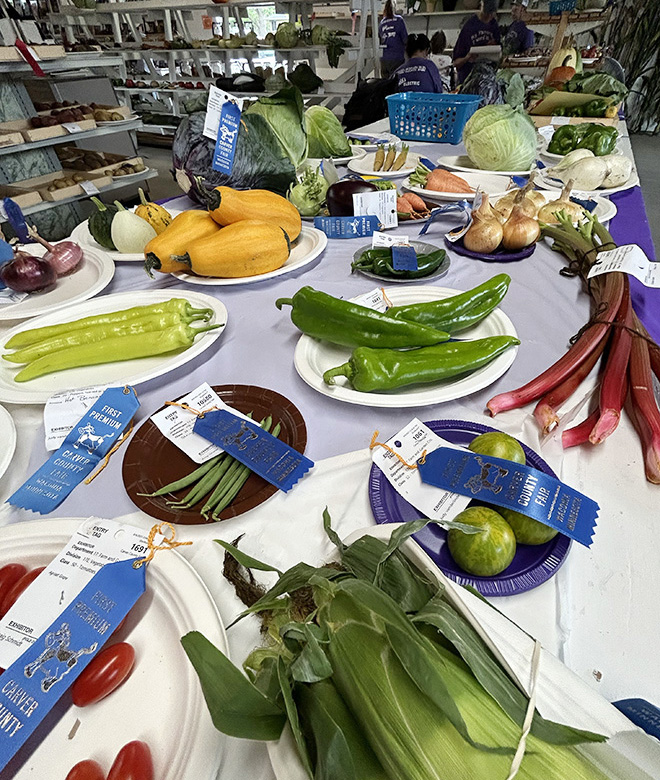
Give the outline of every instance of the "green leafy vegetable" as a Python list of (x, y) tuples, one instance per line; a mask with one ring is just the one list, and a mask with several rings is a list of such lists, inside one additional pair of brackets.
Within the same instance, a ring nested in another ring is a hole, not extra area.
[(628, 94), (628, 88), (621, 82), (609, 74), (602, 72), (597, 72), (590, 75), (574, 75), (565, 85), (565, 90), (572, 92), (579, 92), (613, 98), (617, 103), (623, 100)]
[(298, 210), (302, 216), (317, 216), (325, 202), (328, 186), (328, 182), (318, 169), (315, 173), (309, 165), (304, 170), (302, 176), (297, 184), (293, 185), (287, 194), (287, 198)]
[(295, 48), (298, 42), (299, 33), (295, 25), (291, 22), (283, 22), (278, 25), (275, 34), (275, 40), (278, 48)]
[(278, 140), (282, 148), (296, 169), (307, 158), (307, 138), (303, 125), (303, 118), (304, 106), (301, 92), (297, 87), (291, 86), (282, 89), (274, 95), (261, 97), (244, 112), (244, 116), (259, 114), (265, 119)]
[(310, 66), (306, 63), (299, 63), (293, 71), (289, 73), (288, 78), (291, 84), (299, 88), (304, 93), (309, 93), (317, 89), (323, 85), (323, 80), (316, 75)]
[[(530, 169), (536, 157), (536, 130), (532, 121), (522, 110), (512, 108), (509, 104), (503, 105), (489, 105), (477, 110), (468, 121), (463, 132), (463, 140), (468, 156), (477, 167), (484, 170), (509, 171)], [(512, 90), (517, 91), (512, 78), (507, 94)]]
[(309, 147), (308, 153), (311, 158), (337, 157), (351, 156), (351, 151), (349, 142), (339, 121), (330, 109), (320, 106), (312, 106), (305, 111), (304, 118), (304, 123), (307, 134)]

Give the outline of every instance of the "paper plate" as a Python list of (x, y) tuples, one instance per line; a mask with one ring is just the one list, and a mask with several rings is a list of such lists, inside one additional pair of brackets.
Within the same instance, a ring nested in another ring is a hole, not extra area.
[[(366, 277), (389, 283), (402, 283), (406, 284), (415, 283), (423, 283), (433, 279), (437, 279), (443, 276), (448, 272), (451, 262), (450, 257), (446, 254), (444, 259), (436, 270), (424, 277), (412, 278), (396, 278), (383, 276), (364, 269), (356, 268), (355, 271)], [(440, 248), (434, 245), (418, 241), (410, 241), (410, 245), (414, 248), (417, 254), (430, 253)], [(354, 261), (358, 259), (364, 251), (371, 249), (371, 245), (365, 245), (355, 252), (353, 258)]]
[(190, 284), (205, 286), (230, 286), (251, 284), (274, 278), (300, 269), (312, 263), (325, 249), (328, 239), (326, 234), (315, 228), (303, 224), (301, 234), (292, 245), (290, 256), (284, 264), (278, 269), (266, 273), (248, 277), (230, 278), (204, 277), (189, 273), (181, 272), (176, 272), (171, 275)]
[[(467, 173), (460, 177), (465, 180), (467, 184), (475, 190), (478, 187), (492, 197), (504, 195), (513, 185), (509, 176), (480, 173)], [(476, 191), (462, 193), (446, 192), (425, 189), (411, 183), (408, 177), (402, 183), (405, 188), (419, 195), (426, 200), (443, 202), (448, 201), (473, 200)]]
[[(419, 162), (419, 155), (409, 152), (404, 167), (398, 170), (383, 171), (385, 170), (374, 171), (374, 167), (375, 153), (369, 153), (362, 157), (351, 160), (348, 164), (348, 168), (354, 172), (364, 176), (370, 176), (389, 179), (404, 177), (408, 176), (414, 172)], [(397, 147), (397, 156), (401, 148)]]
[(22, 383), (16, 383), (13, 378), (23, 366), (0, 359), (0, 402), (22, 404), (45, 403), (52, 394), (66, 390), (95, 386), (109, 386), (138, 385), (168, 373), (192, 360), (213, 345), (223, 332), (227, 319), (227, 311), (224, 305), (214, 297), (196, 291), (170, 290), (141, 290), (107, 295), (93, 301), (85, 301), (53, 314), (47, 314), (13, 328), (4, 334), (2, 346), (16, 333), (33, 328), (69, 322), (81, 318), (126, 309), (137, 306), (163, 302), (175, 298), (186, 298), (194, 308), (211, 308), (214, 313), (210, 324), (219, 323), (222, 327), (198, 336), (192, 346), (187, 349), (151, 357), (70, 369), (47, 375)]
[[(0, 321), (13, 320), (22, 320), (44, 314), (58, 311), (77, 303), (91, 298), (101, 291), (111, 282), (115, 270), (114, 265), (105, 253), (95, 251), (81, 245), (83, 249), (83, 261), (72, 274), (58, 278), (54, 286), (43, 291), (31, 293), (19, 302), (0, 306)], [(32, 254), (40, 256), (47, 251), (44, 247), (31, 244), (23, 247)]]
[[(438, 566), (449, 578), (462, 585), (470, 585), (486, 596), (507, 596), (528, 591), (540, 585), (554, 575), (563, 563), (571, 546), (571, 540), (560, 533), (544, 545), (518, 545), (514, 558), (510, 566), (500, 574), (493, 577), (479, 577), (468, 574), (455, 564), (445, 543), (447, 532), (436, 525), (430, 524), (413, 537)], [(407, 502), (390, 484), (381, 470), (374, 464), (371, 469), (368, 488), (371, 507), (376, 523), (402, 523), (425, 516)], [(446, 420), (434, 420), (424, 422), (433, 432), (454, 444), (467, 446), (476, 435), (497, 430), (491, 427), (466, 421)], [(542, 458), (521, 442), (528, 465), (554, 477), (554, 472)]]
[(467, 155), (460, 155), (458, 156), (443, 156), (438, 159), (438, 165), (453, 171), (459, 171), (471, 173), (479, 173), (510, 176), (527, 176), (537, 169), (535, 162), (530, 169), (520, 170), (497, 171), (493, 170), (484, 170), (475, 165)]
[[(337, 400), (358, 405), (389, 408), (405, 408), (431, 405), (463, 397), (487, 387), (506, 372), (516, 357), (518, 347), (513, 347), (482, 368), (465, 376), (431, 384), (410, 386), (391, 391), (365, 393), (356, 391), (342, 378), (337, 378), (337, 384), (330, 386), (323, 381), (323, 372), (347, 361), (352, 353), (350, 349), (302, 335), (297, 344), (294, 355), (294, 363), (299, 376), (314, 390)], [(455, 295), (462, 291), (438, 287), (400, 287), (385, 288), (385, 293), (394, 305), (400, 305), (435, 300)], [(461, 333), (461, 339), (475, 339), (498, 335), (510, 335), (516, 337), (517, 333), (510, 320), (499, 307), (474, 327)]]
[[(169, 506), (166, 501), (186, 496), (190, 488), (158, 497), (142, 496), (141, 493), (151, 493), (193, 471), (198, 467), (193, 461), (163, 435), (151, 420), (147, 418), (131, 440), (124, 455), (122, 470), (123, 483), (129, 496), (138, 508), (154, 518), (180, 524), (202, 524), (215, 521), (204, 519), (199, 513), (203, 500), (193, 509), (177, 510)], [(300, 413), (293, 403), (280, 394), (268, 389), (247, 385), (222, 385), (213, 388), (224, 402), (244, 413), (253, 412), (257, 421), (269, 415), (273, 416), (273, 425), (280, 423), (282, 427), (278, 438), (300, 452), (304, 452), (307, 440), (306, 426)], [(252, 474), (230, 506), (220, 514), (223, 520), (242, 514), (260, 504), (279, 490), (258, 475)]]
[(375, 133), (370, 133), (362, 134), (357, 131), (347, 133), (350, 142), (352, 138), (365, 138), (373, 141), (371, 143), (361, 144), (356, 144), (354, 148), (360, 148), (368, 152), (377, 150), (379, 145), (384, 143), (389, 144), (401, 144), (401, 139), (397, 136), (389, 132)]
[(492, 253), (487, 254), (477, 253), (470, 250), (463, 245), (463, 236), (457, 242), (452, 242), (445, 236), (445, 244), (448, 249), (453, 251), (460, 255), (485, 262), (513, 262), (520, 261), (532, 255), (536, 248), (536, 242), (533, 244), (517, 252), (509, 252), (503, 249), (499, 249)]
[(0, 478), (4, 475), (11, 463), (16, 446), (17, 437), (15, 425), (13, 419), (9, 413), (4, 407), (0, 406)]
[[(634, 167), (630, 177), (625, 184), (618, 187), (610, 188), (600, 188), (590, 191), (580, 191), (591, 197), (596, 196), (607, 196), (619, 192), (627, 190), (639, 185), (640, 180)], [(540, 172), (539, 178), (543, 185), (549, 188), (557, 190), (561, 190), (565, 186), (563, 182), (552, 177), (546, 168)]]
[[(37, 746), (30, 741), (19, 755), (24, 761), (19, 765), (14, 761), (2, 775), (13, 780), (32, 780), (38, 778), (65, 778), (70, 769), (81, 760), (93, 757), (108, 771), (120, 747), (137, 738), (149, 744), (154, 761), (155, 776), (162, 780), (215, 780), (225, 750), (226, 738), (214, 728), (195, 672), (180, 644), (180, 637), (191, 630), (198, 630), (223, 651), (228, 652), (223, 625), (210, 593), (192, 567), (175, 551), (157, 554), (149, 565), (147, 576), (147, 591), (133, 609), (115, 639), (129, 642), (136, 649), (136, 662), (130, 677), (109, 696), (96, 704), (81, 708), (68, 703), (71, 694), (65, 694), (57, 706), (58, 717), (49, 717), (47, 722), (51, 729)], [(0, 529), (0, 566), (19, 561), (30, 568), (45, 565), (58, 554), (85, 518), (59, 518), (20, 523)], [(177, 723), (177, 739), (171, 739), (172, 723)], [(71, 729), (80, 721), (73, 737)]]

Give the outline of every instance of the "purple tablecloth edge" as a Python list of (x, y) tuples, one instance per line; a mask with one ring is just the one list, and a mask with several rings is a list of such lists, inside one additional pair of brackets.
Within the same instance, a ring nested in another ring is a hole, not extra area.
[[(611, 199), (617, 206), (617, 215), (610, 221), (609, 230), (617, 245), (634, 243), (642, 248), (650, 260), (655, 261), (656, 255), (641, 188), (638, 186), (612, 195)], [(654, 340), (660, 344), (660, 290), (647, 287), (635, 278), (629, 275), (632, 300), (634, 309)]]

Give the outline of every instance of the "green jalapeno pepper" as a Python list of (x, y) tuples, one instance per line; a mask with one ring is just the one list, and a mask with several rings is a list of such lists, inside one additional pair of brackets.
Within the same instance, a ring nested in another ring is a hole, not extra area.
[(16, 334), (5, 344), (5, 348), (14, 349), (30, 345), (49, 338), (60, 336), (71, 331), (84, 329), (93, 326), (104, 324), (112, 325), (121, 322), (125, 322), (152, 314), (160, 314), (170, 312), (177, 312), (185, 316), (202, 315), (207, 321), (213, 314), (212, 309), (195, 309), (188, 300), (181, 298), (173, 298), (161, 303), (139, 306), (119, 311), (96, 315), (69, 322), (22, 331)]
[(451, 297), (423, 303), (395, 306), (388, 309), (386, 316), (397, 319), (401, 319), (444, 330), (444, 325), (451, 327), (452, 322), (460, 322), (462, 317), (471, 310), (488, 302), (493, 304), (491, 308), (482, 315), (485, 316), (501, 302), (507, 292), (511, 279), (508, 274), (498, 274), (486, 282), (466, 292)]
[(218, 324), (196, 329), (183, 323), (163, 331), (107, 338), (101, 342), (80, 345), (41, 357), (29, 364), (13, 377), (15, 382), (24, 382), (48, 374), (72, 368), (149, 357), (192, 347), (196, 335), (223, 326)]
[(400, 278), (413, 279), (422, 278), (429, 275), (439, 268), (446, 256), (445, 249), (438, 249), (432, 252), (417, 255), (418, 268), (414, 271), (394, 269), (392, 262), (391, 248), (379, 248), (364, 251), (351, 265), (352, 270), (365, 270), (386, 278)]
[(510, 336), (496, 336), (470, 341), (457, 341), (411, 350), (402, 351), (361, 347), (354, 350), (348, 362), (324, 372), (323, 379), (326, 384), (333, 385), (337, 376), (346, 376), (356, 391), (363, 392), (386, 391), (409, 385), (435, 382), (474, 371), (490, 362), (509, 348), (520, 343), (517, 338)]
[(283, 305), (292, 305), (291, 320), (304, 334), (347, 347), (366, 346), (388, 348), (401, 348), (430, 345), (445, 341), (450, 337), (447, 333), (417, 323), (394, 319), (384, 314), (355, 303), (337, 298), (305, 285), (291, 298), (281, 298), (276, 301), (277, 308), (281, 309)]

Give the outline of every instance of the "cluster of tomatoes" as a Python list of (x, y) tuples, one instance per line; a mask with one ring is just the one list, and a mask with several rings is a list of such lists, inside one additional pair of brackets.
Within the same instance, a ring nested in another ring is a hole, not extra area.
[[(135, 662), (135, 649), (127, 642), (117, 642), (106, 647), (95, 656), (77, 678), (71, 687), (71, 699), (77, 707), (84, 707), (97, 702), (106, 697), (123, 683), (131, 673)], [(153, 764), (150, 749), (146, 743), (137, 740), (129, 743), (120, 750), (111, 767), (107, 778), (99, 762), (87, 759), (76, 764), (67, 775), (66, 780), (154, 780)], [(11, 563), (0, 568), (0, 617), (4, 616), (23, 592), (37, 577), (44, 570), (44, 566), (29, 570), (21, 564)], [(118, 632), (124, 624), (122, 620), (112, 636)]]

